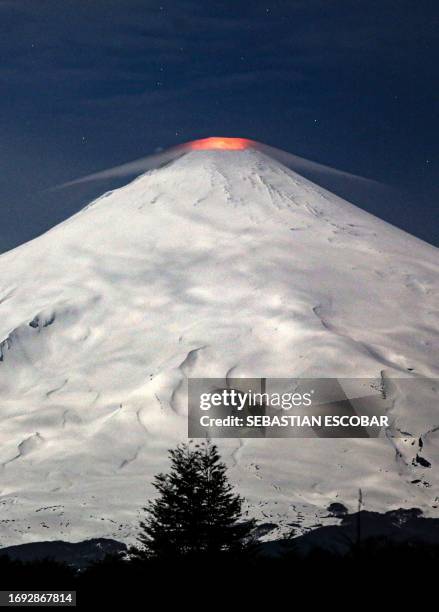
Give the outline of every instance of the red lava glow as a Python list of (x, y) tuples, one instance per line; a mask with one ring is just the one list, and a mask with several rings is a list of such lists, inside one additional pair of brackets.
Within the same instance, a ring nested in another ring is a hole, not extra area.
[(188, 143), (188, 148), (192, 150), (243, 150), (254, 146), (253, 141), (243, 138), (213, 137), (197, 140)]

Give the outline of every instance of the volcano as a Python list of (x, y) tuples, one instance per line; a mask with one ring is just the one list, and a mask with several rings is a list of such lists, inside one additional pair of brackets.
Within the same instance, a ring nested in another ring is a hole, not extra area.
[[(3, 545), (43, 539), (79, 540), (89, 536), (131, 540), (141, 507), (151, 494), (152, 475), (167, 469), (167, 449), (187, 438), (187, 377), (353, 377), (429, 379), (438, 378), (438, 250), (375, 217), (319, 187), (251, 146), (193, 146), (172, 162), (143, 175), (122, 188), (104, 194), (74, 216), (34, 240), (0, 256), (0, 385), (1, 541)], [(382, 511), (397, 507), (421, 507), (428, 515), (437, 505), (439, 446), (438, 387), (433, 384), (410, 399), (394, 396), (393, 412), (402, 437), (378, 439), (222, 439), (219, 445), (234, 484), (247, 499), (250, 513), (278, 534), (295, 523), (300, 530), (328, 520), (327, 505), (339, 502), (354, 510), (359, 487), (368, 509)]]

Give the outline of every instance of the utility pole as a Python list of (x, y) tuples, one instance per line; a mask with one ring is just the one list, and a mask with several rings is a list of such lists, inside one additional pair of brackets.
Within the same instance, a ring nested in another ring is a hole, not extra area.
[(357, 547), (358, 551), (360, 549), (361, 539), (361, 510), (363, 503), (363, 497), (361, 487), (358, 492), (358, 502), (357, 523)]

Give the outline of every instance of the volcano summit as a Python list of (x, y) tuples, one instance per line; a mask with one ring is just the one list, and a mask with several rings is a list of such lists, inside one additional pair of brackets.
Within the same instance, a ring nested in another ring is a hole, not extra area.
[[(351, 377), (432, 379), (438, 376), (438, 250), (338, 198), (253, 147), (193, 147), (161, 168), (146, 173), (121, 189), (104, 194), (77, 214), (36, 239), (0, 256), (0, 342), (1, 540), (4, 546), (31, 539), (100, 537), (131, 539), (138, 511), (152, 491), (148, 484), (154, 474), (167, 468), (167, 449), (187, 436), (187, 377)], [(439, 418), (437, 385), (412, 397), (402, 397), (394, 390), (392, 414), (403, 437), (378, 439), (222, 440), (219, 446), (233, 479), (256, 518), (282, 527), (299, 518), (304, 526), (325, 520), (327, 504), (339, 500), (351, 507), (361, 486), (369, 510), (419, 506), (428, 514), (437, 503), (439, 448)]]

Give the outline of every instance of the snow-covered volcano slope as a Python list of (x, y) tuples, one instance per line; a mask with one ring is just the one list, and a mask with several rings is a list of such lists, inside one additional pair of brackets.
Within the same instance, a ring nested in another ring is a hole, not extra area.
[[(166, 450), (186, 437), (186, 382), (188, 376), (239, 376), (438, 377), (438, 254), (437, 250), (345, 202), (255, 150), (240, 151), (193, 151), (115, 191), (104, 195), (81, 212), (39, 238), (0, 257), (0, 444), (0, 544), (52, 538), (77, 539), (92, 536), (130, 537), (139, 509), (152, 490), (149, 483), (153, 475), (168, 465)], [(433, 513), (439, 480), (439, 409), (434, 384), (429, 392), (423, 388), (412, 402), (401, 399), (394, 404), (399, 428), (413, 435), (398, 439), (302, 439), (222, 441), (220, 446), (232, 478), (258, 518), (279, 524), (321, 522), (327, 504), (337, 500), (352, 505), (361, 486), (368, 510), (417, 505)]]

